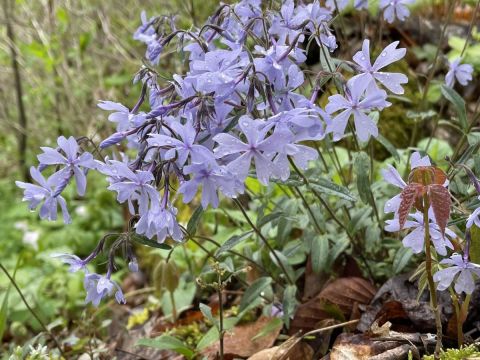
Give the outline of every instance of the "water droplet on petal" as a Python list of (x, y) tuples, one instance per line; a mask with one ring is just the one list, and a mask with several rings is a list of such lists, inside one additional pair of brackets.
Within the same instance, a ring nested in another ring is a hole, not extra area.
[(380, 55), (383, 57), (384, 57), (388, 54), (385, 52), (384, 52)]

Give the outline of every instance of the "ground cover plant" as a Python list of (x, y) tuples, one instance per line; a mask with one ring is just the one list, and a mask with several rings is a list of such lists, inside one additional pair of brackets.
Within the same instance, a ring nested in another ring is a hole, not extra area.
[[(146, 47), (127, 99), (98, 98), (98, 109), (112, 126), (99, 125), (99, 133), (59, 134), (53, 146), (42, 146), (24, 179), (15, 182), (30, 210), (37, 212), (40, 219), (55, 224), (51, 237), (70, 227), (79, 231), (78, 215), (88, 232), (96, 222), (95, 235), (74, 252), (48, 251), (41, 261), (68, 265), (56, 283), (86, 297), (69, 310), (83, 315), (64, 315), (64, 321), (45, 321), (42, 306), (32, 307), (15, 280), (23, 261), (21, 257), (9, 269), (0, 266), (8, 281), (1, 311), (0, 334), (10, 339), (9, 358), (158, 358), (166, 355), (193, 358), (307, 359), (312, 358), (392, 359), (475, 355), (477, 350), (480, 261), (480, 192), (477, 124), (480, 100), (477, 95), (479, 2), (422, 3), (409, 0), (383, 1), (277, 1), (243, 0), (237, 3), (216, 3), (203, 23), (196, 19), (194, 1), (187, 9), (193, 23), (169, 14), (155, 16), (147, 7), (132, 38)], [(10, 296), (17, 296), (33, 324), (11, 321), (7, 332)], [(439, 31), (429, 44), (423, 38), (422, 13), (437, 14)], [(450, 34), (458, 11), (467, 13), (456, 36)], [(82, 213), (75, 204), (92, 201), (95, 212)], [(54, 298), (62, 294), (53, 281), (46, 283)], [(39, 335), (21, 344), (32, 330)]]

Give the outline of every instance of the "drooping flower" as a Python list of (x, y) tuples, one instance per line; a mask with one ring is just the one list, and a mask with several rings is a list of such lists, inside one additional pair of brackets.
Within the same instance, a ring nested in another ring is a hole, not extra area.
[(137, 29), (133, 37), (134, 39), (142, 42), (147, 45), (146, 57), (152, 64), (157, 65), (160, 59), (161, 54), (164, 46), (160, 38), (156, 32), (153, 24), (156, 19), (152, 17), (149, 21), (147, 19), (145, 11), (142, 11), (141, 16), (142, 25)]
[(277, 150), (278, 146), (275, 142), (275, 134), (267, 137), (268, 127), (261, 128), (262, 123), (258, 120), (256, 121), (246, 116), (242, 116), (239, 120), (239, 126), (246, 138), (246, 143), (227, 133), (222, 133), (217, 135), (212, 139), (219, 144), (214, 150), (215, 157), (220, 158), (234, 154), (242, 154), (228, 164), (228, 169), (243, 179), (247, 178), (252, 160), (255, 162), (255, 168), (258, 180), (264, 185), (268, 185), (269, 179), (275, 172), (275, 166), (267, 156), (269, 154), (274, 154)]
[(139, 170), (133, 172), (128, 166), (128, 165), (120, 161), (110, 160), (106, 166), (98, 170), (109, 175), (113, 173), (117, 176), (108, 188), (110, 190), (117, 191), (117, 200), (121, 203), (128, 201), (129, 209), (132, 214), (135, 214), (132, 201), (138, 201), (139, 211), (140, 214), (144, 214), (148, 210), (150, 203), (159, 203), (159, 195), (156, 189), (151, 184), (154, 179), (152, 172)]
[(384, 19), (389, 23), (393, 23), (397, 17), (399, 21), (403, 21), (411, 14), (407, 6), (407, 5), (411, 4), (416, 0), (380, 0), (379, 6), (384, 12)]
[(382, 72), (381, 69), (390, 64), (403, 58), (406, 53), (406, 49), (404, 48), (397, 49), (399, 42), (395, 41), (382, 50), (381, 54), (380, 54), (372, 65), (370, 59), (370, 52), (369, 47), (370, 43), (369, 39), (365, 39), (362, 46), (362, 50), (357, 52), (353, 57), (353, 61), (357, 64), (361, 74), (356, 75), (353, 79), (362, 79), (358, 82), (375, 82), (375, 80), (379, 82), (389, 90), (396, 94), (403, 94), (404, 90), (401, 85), (408, 82), (408, 79), (406, 75), (399, 73)]
[(54, 258), (59, 258), (62, 262), (69, 265), (69, 272), (77, 272), (77, 271), (86, 269), (86, 264), (88, 263), (75, 255), (63, 253), (55, 253), (50, 256)]
[[(403, 228), (406, 229), (413, 229), (402, 241), (404, 246), (412, 249), (414, 253), (419, 253), (423, 251), (425, 244), (425, 226), (423, 220), (423, 214), (417, 212), (410, 214), (411, 220), (407, 220)], [(432, 241), (438, 254), (443, 256), (447, 255), (447, 247), (453, 250), (453, 245), (449, 239), (445, 236), (443, 236), (439, 227), (435, 222), (434, 219), (433, 211), (429, 210), (429, 233)], [(385, 230), (389, 232), (396, 232), (400, 231), (400, 226), (398, 217), (385, 222), (387, 223)], [(448, 229), (445, 229), (445, 234), (452, 239), (456, 238), (456, 234), (452, 231)]]
[(201, 163), (194, 163), (183, 168), (184, 174), (190, 175), (193, 177), (188, 181), (183, 182), (177, 191), (183, 194), (183, 201), (188, 204), (193, 198), (197, 192), (198, 187), (202, 187), (201, 203), (203, 208), (206, 208), (210, 203), (214, 208), (218, 207), (219, 201), (217, 191), (219, 190), (225, 195), (230, 197), (236, 195), (235, 186), (235, 179), (233, 174), (228, 171), (223, 167), (217, 165), (215, 161), (205, 161)]
[(90, 301), (93, 306), (97, 307), (103, 298), (109, 296), (114, 292), (116, 301), (120, 304), (125, 304), (126, 302), (122, 291), (119, 285), (115, 281), (111, 280), (109, 276), (103, 276), (93, 273), (86, 273), (84, 280), (84, 286), (87, 293), (85, 301), (87, 305)]
[(150, 238), (157, 237), (157, 242), (162, 243), (169, 236), (176, 241), (181, 241), (183, 238), (183, 234), (176, 218), (177, 209), (169, 204), (164, 205), (162, 204), (154, 204), (150, 209), (141, 216), (135, 226), (137, 234), (142, 234)]
[(32, 184), (19, 181), (15, 182), (18, 187), (24, 189), (24, 194), (23, 201), (28, 201), (30, 210), (35, 210), (43, 201), (43, 204), (40, 209), (39, 215), (41, 219), (46, 219), (52, 221), (57, 220), (57, 206), (60, 205), (63, 215), (63, 219), (66, 224), (70, 224), (71, 220), (67, 207), (65, 199), (60, 195), (55, 193), (55, 189), (58, 185), (58, 179), (53, 175), (46, 180), (37, 168), (31, 166), (30, 171), (31, 176), (39, 185)]
[(447, 86), (452, 88), (456, 80), (463, 86), (465, 86), (472, 80), (473, 66), (469, 64), (461, 64), (461, 58), (458, 58), (449, 63), (449, 70), (446, 75), (445, 80)]
[(357, 138), (364, 142), (368, 140), (371, 135), (375, 137), (378, 136), (378, 129), (375, 122), (365, 113), (375, 109), (381, 109), (392, 104), (386, 101), (386, 92), (382, 90), (374, 88), (367, 89), (369, 82), (359, 78), (352, 78), (347, 82), (345, 90), (345, 97), (339, 94), (333, 95), (328, 98), (329, 101), (326, 107), (327, 113), (332, 114), (342, 110), (336, 117), (332, 118), (331, 123), (327, 125), (327, 133), (333, 133), (333, 137), (335, 141), (341, 139), (344, 135), (347, 124), (351, 116), (353, 115)]
[(439, 291), (443, 291), (449, 288), (454, 281), (455, 285), (454, 288), (458, 295), (463, 292), (467, 294), (472, 294), (475, 289), (475, 279), (480, 277), (480, 265), (469, 262), (465, 257), (457, 253), (453, 253), (450, 258), (440, 261), (440, 264), (445, 265), (451, 265), (436, 272), (433, 276), (433, 280), (438, 283), (437, 288)]

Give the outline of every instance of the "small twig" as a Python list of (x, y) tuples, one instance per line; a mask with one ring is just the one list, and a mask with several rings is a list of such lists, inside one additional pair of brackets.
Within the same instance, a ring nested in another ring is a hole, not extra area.
[(355, 319), (349, 321), (333, 325), (318, 329), (314, 330), (313, 330), (302, 335), (302, 338), (309, 336), (326, 331), (351, 325), (356, 324), (361, 320), (359, 319)]

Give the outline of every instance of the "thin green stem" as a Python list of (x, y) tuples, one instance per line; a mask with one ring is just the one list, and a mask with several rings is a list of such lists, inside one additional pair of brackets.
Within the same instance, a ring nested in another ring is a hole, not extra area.
[(218, 289), (217, 289), (219, 301), (219, 334), (220, 360), (224, 360), (224, 339), (223, 318), (223, 286), (221, 274), (219, 271), (218, 276)]
[(427, 278), (430, 294), (431, 305), (435, 316), (436, 330), (437, 339), (434, 354), (434, 358), (439, 359), (442, 346), (442, 326), (440, 314), (440, 309), (438, 305), (437, 299), (437, 295), (435, 285), (433, 278), (432, 269), (432, 260), (431, 245), (429, 223), (429, 216), (428, 211), (430, 206), (429, 201), (428, 195), (426, 193), (423, 198), (423, 223), (427, 225), (423, 227), (425, 228), (425, 233), (424, 242), (425, 240), (426, 270)]
[(322, 234), (322, 230), (319, 224), (318, 223), (316, 218), (312, 210), (302, 193), (297, 186), (293, 188), (297, 191), (296, 192), (301, 199), (304, 206), (310, 215), (312, 219), (317, 230), (318, 234)]
[(173, 323), (175, 324), (177, 321), (177, 313), (176, 304), (174, 296), (174, 292), (173, 291), (169, 291), (171, 303), (172, 305), (172, 315)]
[(480, 0), (477, 0), (477, 3), (469, 25), (469, 27), (467, 31), (467, 36), (465, 40), (464, 46), (460, 55), (462, 58), (467, 48), (472, 34), (472, 30), (475, 23), (477, 19), (477, 15), (480, 5)]
[(442, 29), (438, 43), (435, 55), (432, 63), (432, 67), (428, 75), (424, 88), (422, 96), (421, 105), (422, 109), (424, 107), (427, 94), (432, 80), (435, 73), (437, 63), (445, 36), (446, 30), (450, 22), (453, 15), (455, 6), (457, 1), (453, 0), (451, 3), (447, 13), (447, 19)]
[(268, 241), (261, 232), (255, 225), (251, 220), (246, 211), (238, 199), (233, 199), (233, 201), (234, 201), (241, 211), (243, 215), (251, 227), (257, 234), (262, 241), (268, 249), (282, 270), (282, 271), (287, 279), (288, 283), (293, 285), (294, 283), (284, 265), (280, 259), (279, 258), (275, 251), (268, 242)]
[[(373, 273), (370, 268), (364, 256), (361, 248), (354, 237), (350, 233), (348, 229), (347, 225), (338, 218), (335, 213), (333, 209), (331, 209), (329, 205), (322, 197), (318, 192), (309, 186), (310, 183), (308, 179), (298, 168), (290, 157), (289, 158), (290, 163), (296, 172), (302, 179), (309, 189), (320, 202), (324, 207), (327, 211), (332, 219), (344, 230), (352, 245), (352, 246), (364, 264), (371, 279), (374, 279)], [(349, 216), (348, 209), (344, 208), (348, 218)]]
[(37, 321), (43, 329), (50, 337), (53, 341), (61, 354), (64, 357), (66, 357), (59, 342), (55, 336), (53, 334), (47, 327), (36, 313), (31, 307), (28, 303), (22, 292), (16, 282), (5, 267), (0, 262), (0, 267), (1, 269), (9, 279), (12, 284), (13, 285), (20, 296), (23, 302), (29, 311)]

